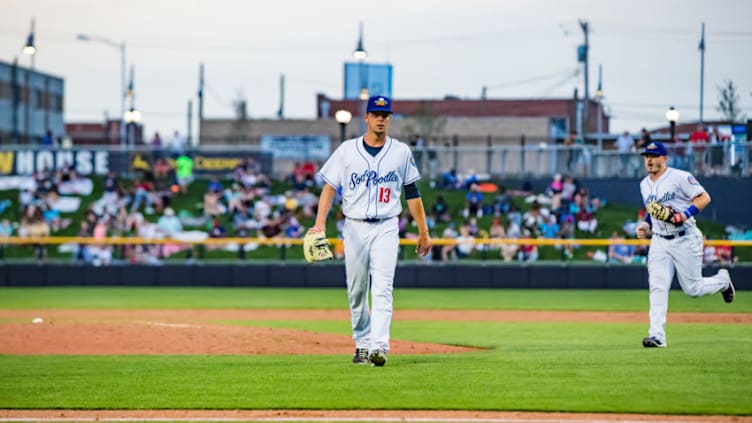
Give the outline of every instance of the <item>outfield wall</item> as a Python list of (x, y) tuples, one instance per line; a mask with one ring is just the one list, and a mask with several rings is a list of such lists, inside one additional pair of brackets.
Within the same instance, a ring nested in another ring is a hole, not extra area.
[[(104, 267), (58, 264), (13, 264), (0, 266), (0, 286), (183, 286), (222, 287), (344, 287), (344, 265), (335, 263), (318, 265), (269, 263), (226, 265), (205, 264), (148, 266), (138, 265), (117, 265)], [(403, 264), (398, 267), (395, 283), (396, 288), (518, 288), (557, 289), (648, 289), (647, 270), (641, 265), (544, 264), (476, 264)], [(752, 266), (737, 265), (729, 269), (737, 290), (752, 290)], [(708, 267), (702, 272), (706, 275), (715, 274), (717, 268)]]

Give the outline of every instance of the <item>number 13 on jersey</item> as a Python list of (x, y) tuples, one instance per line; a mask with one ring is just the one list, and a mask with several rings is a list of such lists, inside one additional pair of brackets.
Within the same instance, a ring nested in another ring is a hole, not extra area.
[(378, 202), (383, 203), (388, 203), (390, 200), (391, 193), (391, 189), (386, 187), (379, 187), (379, 189)]

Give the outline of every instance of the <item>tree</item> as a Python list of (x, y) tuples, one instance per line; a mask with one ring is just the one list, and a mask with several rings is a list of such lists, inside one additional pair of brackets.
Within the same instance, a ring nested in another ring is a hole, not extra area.
[(723, 85), (718, 86), (719, 106), (715, 109), (722, 113), (724, 119), (730, 123), (743, 121), (746, 117), (741, 112), (740, 103), (740, 96), (737, 88), (732, 80), (726, 80)]
[(405, 119), (405, 123), (402, 130), (408, 135), (420, 135), (425, 141), (442, 133), (446, 124), (446, 118), (441, 116), (437, 116), (433, 111), (429, 103), (422, 103), (418, 111), (409, 118)]
[(249, 123), (247, 109), (247, 101), (242, 92), (238, 92), (236, 98), (233, 102), (233, 107), (235, 114), (235, 119), (233, 123), (233, 138), (235, 139), (235, 143), (242, 144), (248, 142)]

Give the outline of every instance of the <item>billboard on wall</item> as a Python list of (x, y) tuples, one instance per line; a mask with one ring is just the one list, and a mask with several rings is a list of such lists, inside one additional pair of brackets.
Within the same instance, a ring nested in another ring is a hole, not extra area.
[[(31, 175), (37, 172), (50, 171), (72, 167), (82, 176), (105, 175), (111, 170), (123, 174), (139, 171), (148, 171), (153, 169), (154, 164), (159, 157), (164, 157), (174, 165), (174, 159), (165, 155), (161, 150), (128, 152), (99, 149), (78, 149), (60, 150), (38, 149), (0, 151), (0, 176), (16, 176)], [(261, 165), (262, 173), (271, 174), (273, 170), (272, 153), (244, 151), (213, 151), (207, 152), (195, 151), (189, 153), (194, 162), (194, 175), (222, 175), (230, 173), (240, 164), (250, 158)]]
[(0, 151), (0, 175), (31, 175), (37, 172), (48, 171), (53, 171), (73, 166), (78, 174), (85, 175), (106, 175), (110, 168), (111, 153), (104, 150), (58, 150), (40, 149), (38, 150), (12, 150)]
[[(192, 151), (187, 154), (194, 160), (193, 172), (195, 176), (208, 175), (215, 175), (219, 176), (231, 173), (240, 165), (251, 159), (258, 164), (260, 164), (262, 173), (269, 175), (273, 170), (272, 155), (264, 152), (240, 151)], [(130, 171), (149, 171), (153, 169), (154, 164), (159, 158), (164, 157), (173, 168), (175, 163), (175, 157), (163, 155), (162, 151), (140, 151), (129, 153), (128, 167)]]
[(313, 135), (309, 136), (293, 135), (262, 135), (260, 143), (262, 151), (271, 154), (274, 159), (288, 159), (304, 161), (315, 160), (325, 160), (330, 156), (331, 150), (331, 137), (327, 135)]
[(367, 88), (369, 95), (383, 95), (388, 97), (392, 97), (392, 83), (393, 73), (391, 64), (344, 63), (344, 99), (360, 99), (361, 88)]

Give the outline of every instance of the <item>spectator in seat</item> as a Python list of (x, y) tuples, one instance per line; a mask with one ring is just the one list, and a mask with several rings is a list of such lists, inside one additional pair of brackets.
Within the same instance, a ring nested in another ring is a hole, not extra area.
[[(518, 255), (518, 262), (533, 262), (537, 261), (538, 257), (538, 250), (537, 245), (533, 244), (523, 244), (519, 246)], [(522, 238), (529, 238), (533, 235), (528, 228), (523, 228), (522, 233)]]
[(227, 208), (220, 202), (220, 193), (212, 190), (208, 190), (204, 193), (203, 204), (203, 208), (204, 216), (214, 216), (224, 214)]
[(134, 181), (132, 187), (132, 194), (131, 213), (139, 210), (143, 203), (145, 206), (145, 213), (149, 214), (153, 212), (152, 199), (151, 195), (154, 191), (154, 186), (151, 182), (137, 178)]
[(176, 178), (182, 194), (186, 194), (189, 186), (193, 179), (193, 171), (194, 163), (192, 158), (186, 153), (180, 154), (176, 160)]
[(212, 176), (207, 188), (208, 190), (216, 192), (222, 192), (223, 190), (223, 186), (218, 177), (216, 176)]
[[(158, 219), (157, 224), (159, 231), (167, 237), (170, 238), (174, 238), (183, 231), (182, 223), (175, 213), (173, 209), (167, 206), (163, 211), (163, 215)], [(186, 248), (186, 247), (180, 244), (161, 244), (162, 249), (161, 254), (162, 257), (168, 257)]]
[(483, 213), (482, 206), (483, 198), (483, 194), (480, 192), (478, 184), (473, 183), (469, 186), (469, 190), (466, 196), (466, 206), (462, 213), (465, 218), (472, 216), (482, 217)]
[(451, 217), (448, 204), (443, 196), (439, 195), (436, 199), (436, 203), (432, 207), (432, 213), (436, 221), (446, 223), (451, 221)]
[(460, 187), (460, 183), (456, 173), (456, 169), (452, 169), (447, 171), (442, 174), (442, 180), (441, 187), (445, 189), (457, 189)]
[(2, 239), (12, 236), (15, 228), (13, 224), (12, 225), (8, 219), (3, 219), (0, 223), (0, 259), (4, 258), (4, 250), (7, 244), (2, 243)]
[[(489, 229), (489, 238), (493, 240), (500, 240), (507, 239), (507, 232), (500, 218), (494, 218)], [(501, 250), (500, 254), (502, 259), (506, 262), (511, 261), (515, 254), (517, 249), (516, 245), (512, 244), (491, 244), (488, 249), (495, 250)]]
[[(90, 248), (88, 244), (78, 244), (75, 251), (74, 256), (74, 261), (86, 264), (91, 264), (91, 259)], [(85, 221), (81, 221), (77, 235), (78, 237), (87, 238), (92, 236), (92, 231), (90, 227), (88, 222), (84, 220)]]
[[(627, 264), (632, 262), (634, 258), (635, 251), (634, 246), (625, 244), (611, 244), (608, 249), (608, 257), (609, 261), (613, 261), (622, 263)], [(624, 237), (620, 237), (617, 231), (613, 231), (611, 237), (612, 240), (624, 240)]]
[(166, 158), (160, 156), (156, 161), (154, 165), (154, 175), (157, 181), (169, 181), (170, 177), (171, 168)]
[(222, 224), (220, 220), (217, 216), (214, 216), (212, 220), (211, 225), (209, 229), (209, 238), (224, 238), (227, 236), (227, 232), (225, 228)]
[(510, 208), (512, 201), (511, 197), (507, 191), (506, 186), (500, 184), (499, 188), (499, 192), (496, 197), (494, 201), (493, 207), (495, 216), (498, 217), (508, 212)]
[(305, 229), (294, 215), (291, 215), (288, 219), (285, 228), (285, 236), (289, 238), (300, 238), (305, 234)]
[[(451, 244), (442, 245), (441, 256), (442, 261), (448, 261), (455, 260), (457, 257), (456, 246)], [(454, 222), (450, 222), (443, 232), (442, 238), (449, 239), (456, 239), (458, 235), (455, 227)]]
[(459, 234), (456, 238), (457, 244), (455, 247), (456, 249), (456, 257), (459, 258), (468, 257), (472, 254), (475, 249), (475, 237), (471, 235), (469, 223), (465, 223), (460, 226)]
[(640, 138), (636, 141), (636, 150), (640, 150), (644, 148), (644, 147), (652, 142), (652, 138), (650, 134), (645, 127), (641, 129), (641, 134)]
[(694, 168), (694, 174), (706, 175), (706, 161), (705, 159), (706, 147), (710, 142), (710, 137), (706, 128), (702, 125), (697, 125), (696, 130), (690, 134), (689, 140), (692, 150), (692, 165)]
[(266, 220), (266, 222), (262, 225), (261, 230), (261, 234), (266, 238), (274, 238), (279, 236), (283, 233), (283, 229), (280, 217), (273, 217)]

